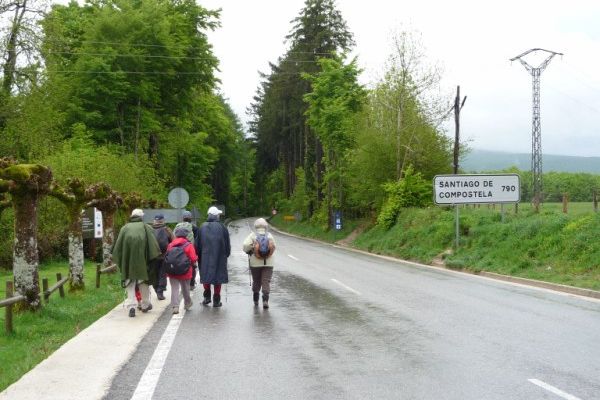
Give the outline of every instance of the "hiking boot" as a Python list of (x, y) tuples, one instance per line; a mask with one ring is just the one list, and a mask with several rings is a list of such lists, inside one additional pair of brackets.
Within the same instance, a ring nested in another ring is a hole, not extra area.
[(146, 313), (151, 310), (152, 310), (153, 306), (152, 308), (152, 304), (149, 304), (148, 306), (149, 307), (143, 308), (140, 310), (144, 313)]
[(157, 296), (158, 300), (165, 300), (165, 297), (163, 293), (161, 292), (156, 294), (158, 295)]
[(135, 308), (133, 307), (132, 306), (129, 310), (129, 317), (135, 317)]
[(202, 302), (203, 305), (208, 305), (210, 302), (211, 304), (211, 293), (210, 289), (205, 289), (203, 293), (204, 300)]
[(192, 305), (193, 305), (193, 301), (190, 300), (189, 304), (185, 304), (184, 307), (186, 311), (191, 309)]
[(213, 297), (213, 307), (221, 307), (222, 305), (221, 301), (220, 300), (221, 296), (216, 294)]
[(258, 292), (254, 292), (253, 294), (253, 298), (254, 306), (258, 306), (259, 300), (259, 294)]
[(263, 302), (263, 307), (264, 309), (268, 309), (269, 307), (268, 300), (269, 302), (269, 295), (267, 294), (263, 294), (262, 298)]
[(172, 309), (172, 313), (175, 314), (179, 314), (179, 307), (173, 307)]

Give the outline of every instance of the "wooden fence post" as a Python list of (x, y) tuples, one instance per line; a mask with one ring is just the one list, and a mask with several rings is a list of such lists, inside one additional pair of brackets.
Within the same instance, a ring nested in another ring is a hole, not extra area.
[[(13, 305), (9, 305), (4, 308), (6, 308), (5, 313), (5, 329), (7, 333), (12, 333), (13, 331), (12, 317)], [(13, 282), (11, 281), (7, 281), (6, 284), (6, 297), (7, 299), (13, 296)]]
[(96, 288), (99, 288), (100, 286), (100, 282), (101, 268), (101, 264), (97, 264), (96, 267)]
[(49, 301), (48, 284), (48, 280), (47, 278), (43, 278), (42, 283), (43, 292), (43, 297), (46, 303), (50, 302)]
[(598, 212), (598, 203), (597, 196), (597, 192), (594, 188), (593, 195), (593, 204), (594, 212)]
[[(63, 286), (65, 285), (61, 285), (59, 288), (59, 293), (61, 298), (64, 298), (64, 290)], [(57, 283), (58, 282), (62, 280), (62, 275), (61, 273), (57, 273), (56, 275), (57, 279)]]

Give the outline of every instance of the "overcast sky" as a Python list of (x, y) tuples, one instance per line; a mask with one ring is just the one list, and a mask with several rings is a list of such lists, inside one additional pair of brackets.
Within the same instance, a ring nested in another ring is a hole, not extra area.
[[(411, 27), (421, 33), (428, 57), (443, 68), (443, 82), (451, 102), (458, 84), (467, 100), (461, 114), (461, 134), (473, 148), (527, 153), (531, 152), (532, 77), (519, 62), (510, 63), (509, 59), (531, 48), (542, 48), (564, 53), (564, 57), (555, 57), (541, 76), (541, 102), (542, 148), (545, 154), (600, 156), (600, 0), (572, 0), (568, 1), (508, 0), (499, 1), (435, 0), (404, 1), (394, 0), (337, 0), (337, 5), (355, 38), (356, 46), (354, 53), (364, 71), (360, 81), (366, 85), (373, 83), (383, 70), (385, 61), (390, 53), (390, 33), (400, 27)], [(259, 71), (268, 72), (268, 62), (275, 62), (285, 51), (284, 37), (291, 31), (291, 20), (298, 16), (305, 0), (197, 0), (208, 9), (222, 8), (221, 27), (209, 37), (220, 63), (221, 90), (243, 122), (247, 121), (246, 109), (251, 103), (259, 83)], [(454, 137), (453, 120), (446, 125), (448, 136)], [(527, 59), (532, 66), (539, 66), (540, 58)]]

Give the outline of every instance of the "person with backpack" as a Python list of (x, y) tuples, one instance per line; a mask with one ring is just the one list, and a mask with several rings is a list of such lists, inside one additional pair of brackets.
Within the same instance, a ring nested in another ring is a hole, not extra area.
[(179, 298), (180, 286), (184, 301), (184, 306), (185, 310), (189, 310), (193, 304), (190, 293), (190, 281), (192, 274), (193, 267), (197, 262), (198, 258), (193, 245), (187, 238), (189, 231), (184, 227), (179, 227), (174, 230), (175, 239), (168, 245), (165, 257), (165, 270), (171, 286), (171, 305), (173, 314), (179, 314)]
[(122, 227), (111, 249), (113, 260), (120, 270), (122, 286), (126, 289), (127, 297), (125, 304), (129, 311), (129, 317), (135, 317), (137, 302), (135, 291), (138, 286), (141, 294), (141, 310), (144, 314), (152, 309), (148, 284), (156, 284), (152, 280), (152, 275), (149, 271), (153, 260), (160, 256), (161, 252), (151, 226), (143, 222), (143, 209), (133, 209), (129, 222)]
[[(199, 245), (200, 237), (200, 229), (191, 222), (193, 217), (191, 211), (184, 210), (182, 214), (182, 222), (178, 223), (175, 228), (182, 226), (191, 231), (191, 235), (187, 237), (190, 242), (193, 243), (197, 255), (200, 254), (200, 249)], [(190, 281), (190, 290), (194, 291), (196, 283), (196, 277), (197, 267), (194, 267), (192, 273), (192, 277)]]
[(165, 300), (164, 292), (167, 287), (167, 279), (164, 266), (164, 257), (166, 254), (169, 243), (175, 238), (170, 228), (165, 223), (163, 214), (157, 214), (154, 218), (152, 227), (153, 227), (155, 236), (162, 254), (156, 259), (157, 279), (157, 283), (154, 287), (158, 300)]
[(267, 231), (268, 227), (267, 221), (262, 218), (258, 218), (254, 223), (255, 232), (251, 232), (245, 239), (243, 243), (243, 251), (249, 255), (249, 262), (252, 279), (253, 305), (258, 306), (261, 288), (262, 288), (262, 296), (263, 308), (268, 309), (269, 307), (270, 285), (273, 273), (274, 263), (273, 254), (275, 250), (275, 242), (273, 236)]
[(230, 245), (230, 239), (228, 230), (219, 220), (219, 216), (223, 212), (216, 207), (212, 206), (208, 210), (207, 221), (203, 223), (200, 229), (200, 280), (204, 287), (203, 300), (202, 305), (208, 305), (211, 301), (211, 284), (214, 288), (213, 307), (222, 307), (220, 292), (222, 284), (228, 283), (228, 279), (227, 260), (230, 255), (231, 250)]

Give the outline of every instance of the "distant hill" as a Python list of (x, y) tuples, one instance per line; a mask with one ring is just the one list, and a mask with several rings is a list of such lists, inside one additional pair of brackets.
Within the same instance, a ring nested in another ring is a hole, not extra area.
[[(521, 170), (528, 171), (531, 169), (531, 155), (523, 153), (512, 153), (473, 149), (461, 162), (460, 167), (464, 172), (481, 172), (502, 170), (514, 166)], [(574, 156), (552, 155), (543, 155), (542, 161), (543, 165), (543, 172), (582, 172), (596, 174), (600, 174), (600, 157), (584, 157)]]

